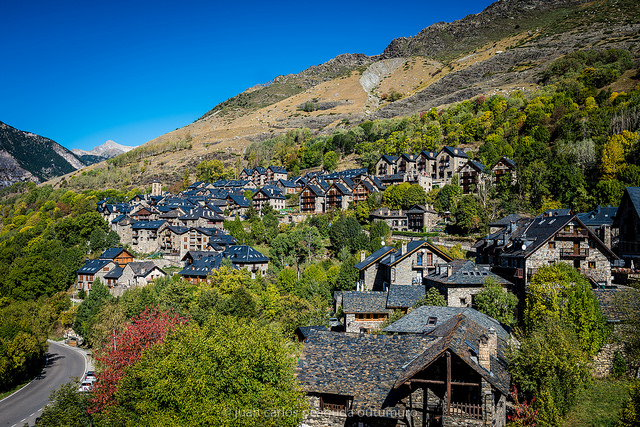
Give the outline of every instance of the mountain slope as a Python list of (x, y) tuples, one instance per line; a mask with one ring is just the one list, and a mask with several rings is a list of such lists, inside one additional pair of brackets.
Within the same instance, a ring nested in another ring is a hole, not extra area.
[[(541, 75), (551, 61), (570, 52), (582, 49), (604, 50), (614, 48), (630, 50), (634, 58), (640, 58), (640, 3), (635, 0), (603, 0), (586, 3), (581, 0), (500, 0), (479, 13), (448, 24), (439, 23), (426, 28), (414, 37), (396, 39), (378, 56), (351, 54), (340, 55), (324, 64), (311, 67), (298, 74), (277, 77), (270, 83), (256, 86), (216, 106), (193, 123), (156, 138), (139, 148), (155, 154), (129, 158), (132, 163), (145, 159), (144, 166), (132, 182), (147, 184), (157, 177), (168, 184), (180, 181), (186, 169), (192, 171), (200, 161), (217, 158), (227, 161), (228, 166), (235, 162), (234, 154), (242, 154), (253, 142), (265, 140), (294, 129), (307, 128), (311, 134), (329, 134), (340, 128), (347, 128), (362, 121), (411, 115), (482, 95), (505, 94), (518, 90), (526, 94), (538, 91)], [(179, 143), (190, 148), (177, 150), (161, 148)]]
[(74, 154), (51, 139), (31, 133), (18, 130), (0, 121), (0, 186), (6, 186), (17, 182), (28, 181), (41, 182), (76, 170), (85, 166)]

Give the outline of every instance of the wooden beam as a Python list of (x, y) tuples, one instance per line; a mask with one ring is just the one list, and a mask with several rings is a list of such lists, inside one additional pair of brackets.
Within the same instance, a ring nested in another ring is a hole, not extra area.
[[(407, 383), (430, 384), (446, 385), (445, 381), (436, 380), (418, 379), (409, 379), (411, 380), (407, 380)], [(481, 383), (456, 382), (450, 382), (451, 386), (474, 386), (481, 387)]]
[(446, 381), (446, 409), (447, 415), (449, 415), (451, 398), (451, 354), (448, 350), (446, 353), (447, 370)]

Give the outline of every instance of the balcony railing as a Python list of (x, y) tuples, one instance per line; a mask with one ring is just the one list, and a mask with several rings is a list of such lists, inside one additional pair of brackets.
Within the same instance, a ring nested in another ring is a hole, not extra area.
[(560, 255), (561, 258), (584, 258), (588, 257), (589, 253), (589, 250), (585, 248), (586, 249), (565, 249), (561, 250)]
[(430, 263), (426, 260), (425, 260), (421, 262), (417, 262), (416, 260), (412, 260), (412, 268), (435, 268), (435, 265), (434, 267), (433, 262)]
[(578, 230), (573, 230), (569, 231), (565, 230), (562, 230), (557, 233), (557, 237), (560, 238), (580, 238), (580, 239), (588, 237), (588, 231), (585, 229), (576, 229)]
[(456, 417), (468, 418), (477, 419), (482, 419), (482, 406), (477, 404), (450, 402), (448, 410), (448, 415)]

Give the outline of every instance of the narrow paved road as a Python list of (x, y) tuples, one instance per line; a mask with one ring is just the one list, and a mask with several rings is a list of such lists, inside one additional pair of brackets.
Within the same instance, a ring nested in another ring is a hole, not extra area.
[(48, 402), (51, 392), (70, 380), (70, 377), (81, 377), (85, 370), (85, 356), (79, 351), (61, 344), (49, 341), (48, 362), (41, 375), (16, 393), (0, 401), (0, 427), (21, 427), (26, 423), (33, 425), (35, 420), (40, 414), (43, 408)]

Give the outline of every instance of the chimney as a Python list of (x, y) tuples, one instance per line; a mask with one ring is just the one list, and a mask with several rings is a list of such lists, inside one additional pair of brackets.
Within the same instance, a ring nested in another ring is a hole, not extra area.
[(480, 336), (478, 350), (478, 363), (488, 371), (491, 371), (490, 356), (497, 357), (497, 336), (496, 331), (493, 327), (489, 327), (488, 334), (484, 334)]
[(364, 250), (361, 250), (360, 257), (360, 262), (363, 262), (365, 260), (366, 256), (366, 254)]
[(446, 266), (447, 270), (447, 277), (450, 277), (452, 274), (452, 268), (451, 264), (447, 264)]
[(407, 241), (403, 240), (401, 244), (401, 251), (402, 255), (405, 255), (407, 252)]

